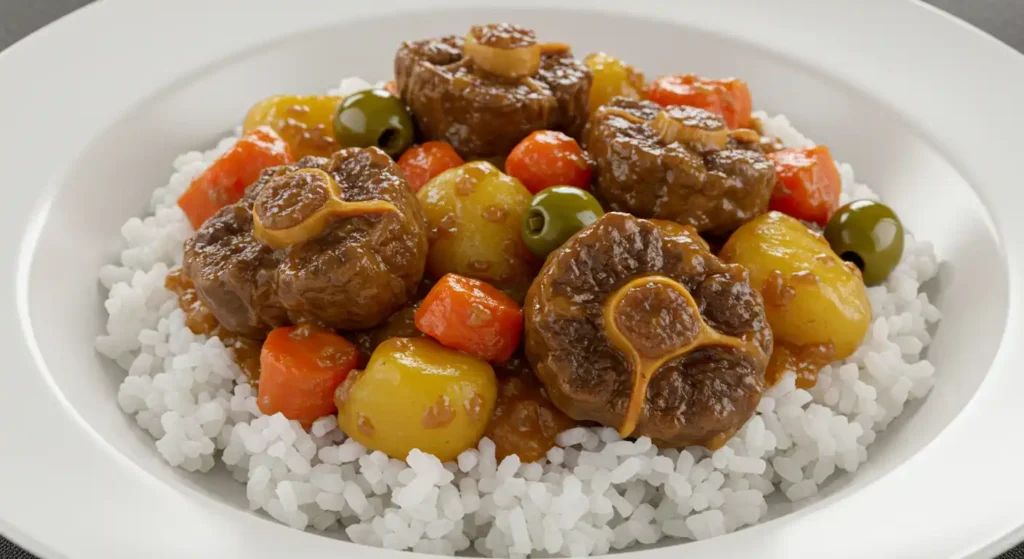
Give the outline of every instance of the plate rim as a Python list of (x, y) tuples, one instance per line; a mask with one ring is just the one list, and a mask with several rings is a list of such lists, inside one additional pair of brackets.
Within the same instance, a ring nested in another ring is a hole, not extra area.
[[(191, 489), (169, 487), (114, 450), (61, 401), (35, 345), (27, 304), (27, 283), (34, 242), (62, 167), (72, 162), (78, 150), (120, 113), (145, 96), (126, 91), (106, 101), (81, 130), (55, 142), (57, 169), (40, 191), (14, 193), (0, 212), (0, 239), (0, 261), (8, 273), (0, 276), (0, 291), (6, 314), (0, 317), (0, 332), (23, 343), (11, 346), (13, 369), (37, 369), (41, 374), (17, 379), (0, 374), (0, 419), (11, 425), (18, 411), (42, 404), (61, 405), (60, 413), (31, 433), (0, 430), (0, 445), (6, 458), (0, 466), (0, 530), (14, 542), (42, 557), (79, 557), (113, 544), (115, 539), (75, 548), (96, 533), (113, 536), (105, 527), (115, 518), (132, 523), (133, 531), (116, 540), (124, 551), (145, 543), (149, 556), (233, 556), (287, 553), (294, 542), (310, 557), (329, 557), (348, 550), (369, 558), (410, 557), (404, 553), (354, 545), (298, 531), (239, 512)], [(997, 550), (1024, 527), (1024, 479), (1012, 479), (1024, 451), (1005, 444), (998, 464), (983, 463), (977, 453), (962, 456), (964, 445), (999, 443), (999, 426), (1024, 421), (1024, 409), (1015, 409), (1012, 395), (1024, 389), (1024, 378), (1012, 374), (1024, 351), (1007, 343), (1024, 333), (1024, 316), (1020, 310), (1022, 260), (1024, 224), (1011, 215), (1012, 187), (988, 186), (1011, 179), (1010, 164), (968, 145), (977, 131), (960, 122), (954, 138), (929, 122), (957, 91), (936, 93), (936, 99), (913, 109), (904, 105), (915, 90), (931, 84), (937, 77), (922, 75), (912, 84), (886, 84), (863, 90), (890, 104), (945, 152), (962, 155), (951, 160), (972, 185), (993, 219), (1011, 283), (1006, 328), (990, 371), (961, 413), (927, 446), (892, 471), (850, 495), (805, 507), (780, 519), (710, 540), (677, 547), (624, 553), (622, 557), (640, 557), (697, 556), (708, 553), (737, 554), (756, 545), (766, 557), (786, 557), (813, 551), (803, 535), (815, 532), (814, 541), (843, 541), (845, 547), (832, 556), (858, 557), (884, 546), (900, 556), (973, 555)], [(394, 0), (344, 5), (332, 0), (303, 0), (318, 18), (299, 15), (284, 23), (277, 16), (287, 9), (277, 0), (224, 0), (217, 3), (189, 0), (166, 3), (131, 0), (101, 0), (61, 18), (0, 53), (0, 81), (13, 104), (52, 98), (55, 76), (42, 76), (34, 69), (42, 64), (53, 75), (85, 76), (82, 59), (101, 60), (112, 68), (116, 61), (138, 60), (140, 53), (118, 52), (111, 47), (142, 39), (169, 58), (174, 32), (155, 28), (145, 35), (117, 23), (148, 16), (183, 22), (185, 12), (202, 9), (205, 17), (187, 21), (193, 28), (215, 30), (215, 25), (237, 15), (242, 5), (261, 39), (228, 34), (209, 39), (201, 53), (194, 46), (164, 67), (144, 69), (136, 80), (153, 79), (158, 86), (140, 90), (151, 92), (201, 67), (309, 27), (398, 10), (425, 10), (417, 0)], [(999, 100), (1024, 99), (1024, 56), (983, 31), (918, 0), (815, 3), (801, 0), (772, 7), (774, 17), (813, 22), (843, 9), (853, 20), (866, 14), (910, 25), (921, 33), (914, 37), (926, 45), (953, 45), (974, 55), (974, 67), (956, 68), (972, 75), (967, 91), (1001, 86)], [(33, 457), (52, 457), (54, 443), (74, 451), (77, 463), (96, 475), (93, 488), (75, 488), (102, 501), (116, 484), (131, 484), (130, 492), (101, 503), (76, 500), (75, 525), (54, 529), (23, 512), (37, 508), (26, 496), (43, 472), (61, 474), (51, 459), (42, 467), (33, 467)], [(867, 82), (888, 70), (833, 51), (802, 51), (811, 38), (805, 31), (768, 47), (817, 70), (843, 60), (850, 66), (826, 72), (850, 83)], [(562, 3), (557, 7), (683, 20), (684, 2), (593, 0), (586, 3)], [(924, 481), (976, 472), (971, 466), (986, 466), (980, 484), (994, 490), (990, 498), (962, 495), (935, 500), (934, 489)], [(906, 525), (905, 510), (880, 510), (870, 504), (898, 498), (956, 510), (933, 522)], [(716, 12), (737, 8), (767, 14), (751, 0), (725, 0), (695, 16), (701, 26), (731, 36), (747, 30), (760, 39), (749, 20), (728, 28), (711, 20)], [(7, 137), (0, 137), (0, 176), (20, 176), (12, 163), (41, 159), (39, 154)], [(435, 0), (428, 9), (460, 7), (545, 7), (547, 0)], [(842, 531), (867, 511), (873, 515), (871, 537), (853, 541)], [(170, 516), (189, 537), (161, 535), (152, 529)], [(142, 493), (155, 504), (147, 510), (118, 508), (119, 499), (136, 500)], [(10, 107), (0, 106), (0, 122), (13, 122), (15, 131), (27, 121)], [(1024, 114), (1001, 115), (1006, 129), (1024, 129)], [(845, 26), (836, 31), (838, 42), (852, 40), (856, 32)], [(994, 103), (977, 109), (979, 116), (1000, 113)], [(90, 40), (97, 29), (105, 29), (106, 43)], [(878, 37), (879, 43), (901, 45), (899, 37)], [(76, 44), (76, 59), (65, 56), (68, 42)], [(906, 59), (928, 68), (933, 59)], [(60, 109), (43, 118), (60, 120)], [(1018, 78), (993, 81), (995, 75)]]

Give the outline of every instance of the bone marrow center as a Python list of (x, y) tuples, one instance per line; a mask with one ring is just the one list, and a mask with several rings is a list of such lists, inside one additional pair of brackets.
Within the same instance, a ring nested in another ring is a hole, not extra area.
[(279, 176), (269, 182), (260, 193), (254, 204), (254, 211), (265, 228), (277, 230), (290, 228), (296, 226), (310, 218), (326, 204), (331, 197), (330, 191), (333, 178), (324, 171), (317, 169), (304, 169)]
[(612, 313), (616, 328), (622, 336), (642, 358), (658, 359), (675, 352), (680, 348), (691, 345), (700, 335), (700, 314), (692, 298), (683, 286), (671, 279), (660, 277), (638, 278), (624, 286), (614, 295)]

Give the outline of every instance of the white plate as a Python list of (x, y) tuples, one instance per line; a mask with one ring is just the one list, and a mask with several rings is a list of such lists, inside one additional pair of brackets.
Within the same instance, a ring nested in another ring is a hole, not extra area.
[(539, 0), (369, 2), (248, 0), (153, 2), (104, 0), (50, 26), (0, 55), (0, 291), (4, 362), (0, 387), (0, 532), (44, 557), (95, 558), (122, 557), (409, 557), (292, 530), (246, 510), (242, 486), (223, 478), (183, 474), (164, 465), (149, 440), (114, 403), (121, 373), (92, 350), (105, 317), (96, 271), (118, 254), (118, 227), (129, 216), (142, 214), (151, 189), (165, 181), (173, 155), (208, 143), (238, 123), (248, 104), (270, 93), (324, 90), (342, 75), (386, 78), (399, 40), (460, 31), (475, 22), (507, 19), (536, 27), (542, 36), (573, 43), (578, 52), (607, 49), (655, 74), (684, 71), (745, 77), (760, 108), (788, 114), (802, 131), (826, 143), (894, 206), (912, 231), (933, 242), (945, 262), (934, 291), (945, 317), (930, 354), (940, 377), (931, 397), (884, 435), (859, 473), (832, 482), (820, 501), (781, 518), (713, 540), (633, 553), (632, 557), (955, 557), (992, 553), (1024, 523), (1024, 480), (1017, 429), (1024, 424), (1021, 278), (1024, 235), (1020, 146), (1024, 120), (1024, 58), (973, 28), (919, 4), (890, 0), (830, 2), (591, 0), (548, 8)]

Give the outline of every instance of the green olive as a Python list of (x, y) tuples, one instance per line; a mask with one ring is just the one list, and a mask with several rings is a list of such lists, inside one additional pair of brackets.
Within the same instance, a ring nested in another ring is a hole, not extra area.
[(554, 186), (541, 191), (534, 196), (529, 209), (522, 214), (522, 237), (529, 250), (538, 256), (543, 257), (559, 247), (578, 231), (597, 221), (604, 213), (600, 203), (589, 193), (577, 187), (565, 186)]
[(343, 100), (339, 107), (334, 119), (334, 126), (336, 138), (342, 147), (378, 147), (395, 159), (414, 142), (414, 128), (412, 120), (405, 106), (399, 98), (384, 89), (371, 89), (354, 93)]
[(900, 261), (904, 247), (904, 228), (893, 210), (884, 204), (869, 200), (856, 200), (840, 208), (832, 217), (827, 225), (824, 234), (835, 253), (844, 260), (854, 263), (862, 272), (865, 285), (875, 285), (885, 280)]

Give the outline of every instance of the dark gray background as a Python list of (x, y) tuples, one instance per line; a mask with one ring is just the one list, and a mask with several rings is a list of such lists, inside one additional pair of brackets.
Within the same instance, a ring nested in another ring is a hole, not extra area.
[[(927, 0), (932, 4), (970, 22), (1024, 53), (1024, 0)], [(73, 10), (87, 4), (92, 0), (0, 0), (0, 51), (37, 29)], [(30, 555), (0, 537), (0, 559), (34, 559)], [(1024, 544), (1002, 555), (999, 559), (1024, 559)]]

